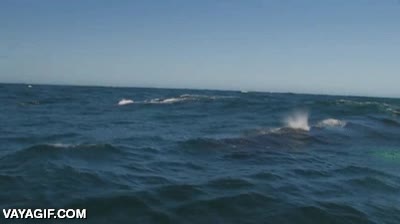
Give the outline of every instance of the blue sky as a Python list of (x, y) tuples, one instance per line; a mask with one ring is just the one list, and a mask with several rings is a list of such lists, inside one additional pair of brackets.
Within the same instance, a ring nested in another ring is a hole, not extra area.
[(199, 1), (183, 0), (104, 1), (100, 0), (1, 0), (0, 5), (0, 82), (13, 82), (59, 84), (193, 88), (248, 90), (334, 94), (344, 94), (400, 97), (400, 0), (328, 0), (324, 1), (308, 0), (206, 0)]

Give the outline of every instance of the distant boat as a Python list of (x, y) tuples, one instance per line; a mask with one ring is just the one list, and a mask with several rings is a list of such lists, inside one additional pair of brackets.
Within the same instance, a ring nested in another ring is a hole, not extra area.
[(32, 88), (32, 85), (28, 85), (28, 88)]

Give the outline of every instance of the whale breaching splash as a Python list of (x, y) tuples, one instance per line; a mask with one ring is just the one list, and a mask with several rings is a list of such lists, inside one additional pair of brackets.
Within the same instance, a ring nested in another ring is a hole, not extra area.
[(285, 123), (286, 121), (286, 125), (288, 128), (301, 130), (308, 131), (310, 130), (310, 127), (308, 121), (308, 113), (303, 111), (298, 111), (286, 118)]
[(324, 128), (342, 128), (346, 126), (348, 122), (340, 120), (332, 118), (325, 119), (320, 121), (314, 125), (310, 125), (308, 119), (309, 121), (309, 116), (307, 112), (301, 111), (297, 111), (285, 119), (286, 127), (289, 128), (298, 130), (309, 131), (311, 130), (311, 127)]

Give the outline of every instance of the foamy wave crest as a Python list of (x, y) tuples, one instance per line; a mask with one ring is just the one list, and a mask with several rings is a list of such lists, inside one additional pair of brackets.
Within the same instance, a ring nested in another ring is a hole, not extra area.
[(326, 119), (321, 121), (317, 123), (316, 127), (324, 128), (325, 127), (343, 127), (347, 124), (345, 123), (347, 122), (343, 121), (337, 119), (329, 118), (330, 119)]
[(385, 109), (389, 112), (393, 113), (395, 115), (400, 115), (400, 109), (390, 108)]
[(336, 100), (337, 104), (343, 104), (362, 107), (370, 106), (374, 106), (383, 111), (386, 111), (390, 113), (396, 114), (400, 114), (400, 109), (397, 105), (393, 105), (388, 103), (383, 102), (371, 101), (357, 101), (344, 99)]
[(183, 94), (177, 97), (174, 97), (162, 99), (158, 98), (153, 99), (144, 101), (145, 103), (156, 104), (170, 104), (182, 102), (186, 101), (190, 101), (209, 100), (214, 100), (222, 98), (231, 98), (227, 96), (213, 96), (203, 95), (187, 94)]
[(144, 103), (155, 104), (170, 104), (180, 102), (185, 100), (187, 99), (181, 98), (170, 98), (162, 99), (157, 98), (153, 99), (144, 101)]
[(371, 105), (382, 106), (389, 106), (389, 104), (381, 102), (371, 101), (359, 101), (343, 99), (342, 99), (335, 101), (339, 104), (346, 104), (350, 105), (365, 106)]
[(134, 101), (130, 99), (121, 99), (118, 103), (119, 106), (130, 104), (134, 103)]
[(163, 100), (160, 102), (165, 103), (172, 103), (179, 102), (184, 100), (186, 99), (180, 98), (168, 98)]
[(310, 127), (308, 121), (308, 112), (298, 111), (286, 118), (285, 122), (287, 127), (292, 129), (308, 131), (310, 130)]

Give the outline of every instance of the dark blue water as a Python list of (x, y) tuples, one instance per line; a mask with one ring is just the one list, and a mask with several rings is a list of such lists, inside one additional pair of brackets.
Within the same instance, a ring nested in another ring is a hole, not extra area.
[[(87, 208), (87, 220), (68, 220), (64, 223), (299, 223), (400, 223), (400, 100), (394, 99), (241, 92), (180, 90), (163, 89), (44, 86), (9, 85), (1, 84), (0, 92), (0, 208)], [(10, 221), (2, 219), (1, 224)]]

